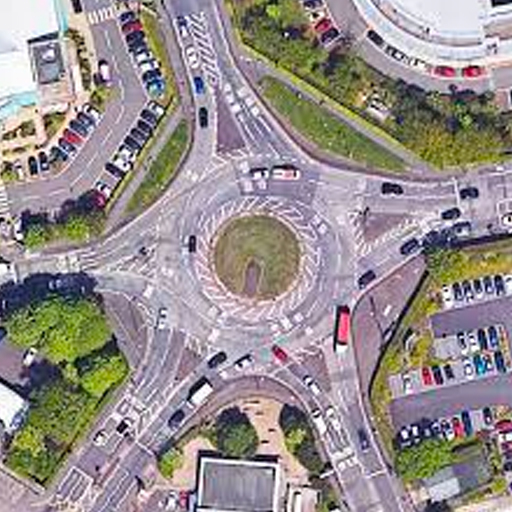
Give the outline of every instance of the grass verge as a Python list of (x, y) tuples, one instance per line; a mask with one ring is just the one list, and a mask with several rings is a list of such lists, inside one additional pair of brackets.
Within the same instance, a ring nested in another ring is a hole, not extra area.
[(263, 95), (282, 116), (303, 136), (309, 140), (320, 149), (338, 155), (363, 163), (364, 165), (394, 171), (400, 171), (404, 169), (404, 162), (394, 155), (374, 142), (345, 124), (324, 108), (303, 97), (275, 78), (266, 76), (262, 79), (261, 84)]
[(126, 213), (133, 215), (139, 213), (153, 203), (159, 197), (163, 190), (167, 187), (174, 177), (180, 161), (186, 149), (188, 142), (188, 129), (186, 121), (182, 120), (171, 135), (163, 148), (151, 165), (144, 179), (128, 202)]
[(249, 265), (254, 265), (254, 278), (256, 282), (254, 287), (255, 295), (264, 299), (274, 297), (284, 292), (295, 278), (299, 269), (300, 253), (300, 247), (294, 233), (284, 224), (273, 217), (262, 215), (255, 215), (236, 219), (230, 222), (221, 233), (216, 243), (214, 255), (215, 268), (221, 281), (234, 293), (241, 294), (246, 287), (246, 276)]
[(164, 38), (157, 16), (152, 12), (144, 8), (141, 12), (141, 18), (147, 37), (149, 47), (159, 63), (166, 81), (166, 88), (164, 96), (158, 101), (165, 106), (173, 106), (178, 104), (178, 97), (174, 74), (171, 66), (169, 56), (165, 44)]

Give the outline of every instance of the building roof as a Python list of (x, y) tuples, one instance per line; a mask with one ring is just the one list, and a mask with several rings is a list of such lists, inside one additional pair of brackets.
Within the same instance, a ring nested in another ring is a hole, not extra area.
[(233, 512), (276, 512), (278, 508), (278, 496), (279, 466), (277, 462), (234, 460), (202, 456), (200, 460), (198, 490), (197, 495), (198, 499), (197, 508), (202, 511)]
[(2, 19), (0, 23), (0, 77), (0, 99), (36, 90), (36, 84), (32, 71), (29, 53), (28, 41), (59, 31), (59, 25), (54, 0), (2, 0)]
[(0, 382), (0, 420), (3, 424), (6, 431), (9, 433), (13, 431), (19, 426), (28, 407), (28, 402), (12, 390)]
[(450, 466), (439, 471), (431, 477), (424, 480), (424, 484), (427, 490), (429, 496), (432, 501), (437, 502), (449, 499), (456, 496), (461, 493), (461, 488), (457, 477), (454, 472), (453, 468)]

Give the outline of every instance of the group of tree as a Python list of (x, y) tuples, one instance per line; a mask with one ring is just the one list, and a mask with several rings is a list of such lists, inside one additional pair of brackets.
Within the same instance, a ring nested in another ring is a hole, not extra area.
[(244, 41), (281, 67), (291, 71), (318, 88), (340, 103), (359, 112), (367, 118), (366, 101), (376, 96), (387, 105), (391, 114), (382, 125), (405, 145), (425, 159), (440, 167), (455, 166), (498, 160), (505, 149), (512, 146), (509, 119), (499, 113), (490, 94), (478, 95), (471, 91), (454, 89), (448, 94), (426, 91), (414, 85), (386, 77), (371, 67), (355, 54), (348, 44), (328, 52), (319, 44), (299, 3), (294, 0), (259, 0), (251, 2), (234, 2), (235, 18), (240, 27)]
[(91, 422), (107, 393), (121, 382), (128, 373), (128, 364), (116, 344), (101, 306), (92, 299), (72, 297), (51, 297), (47, 300), (26, 306), (12, 313), (5, 322), (9, 341), (20, 347), (36, 347), (50, 367), (45, 369), (46, 377), (42, 379), (43, 383), (33, 389), (28, 397), (30, 406), (25, 423), (13, 438), (7, 451), (6, 462), (12, 469), (43, 484), (51, 477), (76, 438)]
[(310, 424), (306, 415), (302, 410), (290, 405), (284, 405), (281, 411), (279, 419), (279, 424), (284, 434), (286, 446), (289, 452), (293, 454), (303, 466), (309, 470), (312, 475), (319, 475), (324, 468), (324, 464), (316, 448), (314, 434)]
[(214, 427), (213, 436), (217, 449), (226, 456), (241, 458), (249, 458), (254, 456), (257, 450), (259, 442), (257, 433), (248, 416), (237, 407), (232, 407), (222, 411), (216, 419)]

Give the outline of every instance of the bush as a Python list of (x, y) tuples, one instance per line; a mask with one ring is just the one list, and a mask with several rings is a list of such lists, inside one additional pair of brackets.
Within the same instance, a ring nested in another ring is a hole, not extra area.
[(239, 408), (235, 407), (224, 410), (218, 417), (215, 424), (215, 435), (217, 448), (226, 456), (242, 458), (249, 458), (255, 455), (259, 442), (257, 433), (246, 414), (242, 413)]
[(432, 476), (441, 469), (452, 464), (455, 460), (452, 450), (451, 444), (445, 440), (429, 439), (416, 446), (401, 450), (397, 453), (395, 461), (395, 468), (405, 482), (411, 482), (416, 480), (428, 478)]
[(100, 398), (112, 387), (120, 382), (125, 377), (128, 372), (128, 366), (124, 357), (120, 354), (107, 355), (103, 354), (98, 354), (88, 359), (84, 365), (80, 368), (79, 375), (79, 381), (84, 389), (91, 395), (95, 397)]
[(184, 462), (184, 456), (182, 450), (176, 447), (172, 447), (157, 457), (157, 463), (160, 473), (166, 478), (172, 478), (174, 472), (182, 467)]

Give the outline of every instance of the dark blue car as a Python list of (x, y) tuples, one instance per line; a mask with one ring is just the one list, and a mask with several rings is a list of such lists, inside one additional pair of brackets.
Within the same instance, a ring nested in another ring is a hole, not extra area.
[(494, 354), (494, 359), (497, 370), (501, 373), (505, 373), (506, 371), (506, 367), (504, 358), (502, 352), (498, 350)]
[(473, 429), (471, 419), (469, 414), (468, 411), (463, 411), (461, 414), (461, 418), (464, 428), (466, 436), (471, 436), (473, 433)]
[(485, 364), (480, 354), (477, 354), (473, 356), (473, 361), (475, 368), (476, 374), (478, 375), (482, 375), (486, 373), (486, 369)]
[(203, 78), (199, 76), (195, 76), (193, 79), (195, 92), (197, 94), (203, 94), (205, 91), (205, 86)]

